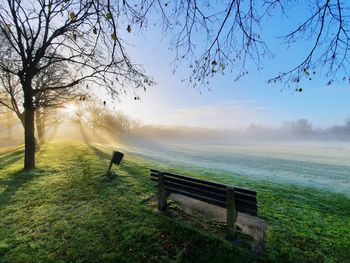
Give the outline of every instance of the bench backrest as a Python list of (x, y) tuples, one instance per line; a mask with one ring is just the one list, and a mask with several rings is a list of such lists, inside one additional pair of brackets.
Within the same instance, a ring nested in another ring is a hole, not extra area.
[[(165, 189), (169, 192), (180, 194), (202, 201), (225, 208), (227, 207), (226, 196), (227, 185), (208, 181), (186, 176), (166, 172), (162, 172), (157, 170), (151, 169), (152, 181), (158, 181), (159, 174), (163, 173), (164, 179)], [(257, 216), (257, 195), (256, 191), (244, 188), (237, 187), (233, 187), (234, 189), (235, 202), (236, 210), (240, 212), (255, 216)]]

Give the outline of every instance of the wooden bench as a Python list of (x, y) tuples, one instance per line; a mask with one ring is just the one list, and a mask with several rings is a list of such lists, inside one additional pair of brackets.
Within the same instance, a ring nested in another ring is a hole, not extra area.
[(227, 237), (231, 239), (235, 236), (235, 231), (237, 212), (248, 214), (254, 216), (258, 216), (257, 201), (257, 195), (256, 191), (248, 189), (226, 185), (181, 175), (151, 169), (151, 180), (158, 182), (158, 208), (161, 212), (167, 208), (167, 198), (172, 193), (183, 195), (192, 198), (214, 205), (228, 209), (227, 210)]

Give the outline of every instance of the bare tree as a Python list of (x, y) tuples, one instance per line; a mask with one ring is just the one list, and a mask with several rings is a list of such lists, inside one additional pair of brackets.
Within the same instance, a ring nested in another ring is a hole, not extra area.
[(14, 115), (12, 111), (8, 109), (7, 108), (6, 115), (7, 125), (8, 139), (12, 139), (13, 137), (13, 127), (15, 124), (15, 120), (13, 115)]
[[(178, 0), (174, 1), (158, 0), (141, 0), (137, 1), (117, 0), (36, 0), (29, 1), (12, 0), (0, 0), (0, 30), (14, 54), (10, 57), (8, 51), (0, 47), (0, 69), (8, 73), (18, 76), (24, 94), (25, 136), (25, 168), (35, 167), (34, 148), (34, 98), (38, 92), (33, 86), (33, 79), (41, 72), (56, 63), (66, 62), (70, 73), (64, 84), (47, 86), (45, 90), (54, 90), (70, 88), (82, 83), (89, 82), (102, 86), (115, 95), (126, 90), (126, 82), (132, 90), (153, 83), (140, 68), (131, 63), (125, 49), (125, 42), (120, 38), (119, 31), (124, 29), (131, 33), (132, 27), (144, 27), (150, 17), (152, 21), (159, 18), (165, 32), (171, 32), (173, 36), (172, 46), (176, 53), (175, 68), (182, 59), (189, 59), (192, 72), (188, 79), (194, 87), (208, 85), (211, 77), (228, 70), (235, 71), (235, 81), (248, 74), (251, 68), (262, 69), (262, 60), (266, 57), (274, 57), (269, 48), (270, 43), (262, 37), (264, 20), (278, 13), (286, 14), (291, 17), (301, 15), (290, 8), (299, 4), (299, 1), (275, 0), (230, 0), (218, 1)], [(310, 12), (295, 29), (284, 34), (284, 42), (290, 46), (296, 41), (305, 39), (312, 44), (305, 56), (300, 62), (289, 70), (283, 71), (269, 81), (297, 85), (302, 79), (310, 79), (312, 74), (317, 71), (321, 72), (329, 79), (328, 84), (339, 78), (347, 81), (349, 62), (349, 4), (343, 0), (306, 0)]]
[(16, 115), (21, 122), (24, 127), (23, 105), (23, 94), (19, 84), (19, 81), (13, 77), (10, 73), (6, 72), (1, 72), (0, 70), (0, 105), (4, 108), (11, 111), (16, 114)]
[[(274, 58), (273, 50), (270, 50), (271, 42), (279, 39), (264, 39), (263, 36), (267, 26), (274, 26), (265, 22), (270, 18), (281, 14), (292, 23), (300, 21), (290, 32), (281, 32), (280, 38), (285, 45), (292, 48), (297, 43), (304, 41), (305, 47), (305, 54), (296, 65), (281, 72), (276, 72), (276, 76), (268, 80), (268, 83), (280, 82), (291, 87), (298, 87), (299, 81), (308, 80), (317, 72), (327, 78), (327, 85), (338, 79), (350, 82), (349, 72), (350, 26), (350, 2), (342, 0), (307, 0), (302, 2), (286, 0), (242, 0), (206, 1), (189, 0), (163, 1), (141, 0), (141, 7), (149, 13), (153, 10), (161, 14), (161, 23), (164, 27), (164, 31), (172, 33), (172, 40), (171, 45), (175, 52), (176, 56), (174, 64), (175, 69), (183, 59), (189, 60), (191, 71), (188, 80), (194, 86), (208, 86), (210, 79), (218, 73), (233, 72), (237, 81), (252, 70), (263, 68), (264, 58)], [(296, 11), (298, 7), (307, 7), (302, 14)], [(299, 87), (297, 91), (302, 91)]]
[(34, 98), (35, 120), (39, 142), (44, 144), (45, 140), (45, 128), (49, 119), (59, 123), (62, 116), (58, 113), (65, 104), (70, 102), (81, 96), (86, 95), (86, 90), (80, 86), (76, 86), (63, 89), (47, 89), (47, 87), (64, 85), (66, 81), (66, 76), (70, 76), (66, 68), (64, 63), (56, 63), (39, 73), (33, 80), (33, 85), (38, 91)]
[[(59, 118), (60, 115), (56, 113), (65, 104), (86, 93), (85, 90), (77, 87), (73, 88), (73, 87), (65, 89), (51, 90), (46, 90), (46, 87), (54, 85), (58, 86), (64, 82), (67, 72), (64, 65), (55, 64), (53, 65), (37, 75), (33, 80), (33, 85), (37, 91), (37, 92), (33, 100), (35, 112), (35, 121), (38, 138), (36, 142), (37, 147), (39, 142), (43, 143), (45, 139), (45, 127), (48, 119)], [(14, 75), (7, 72), (0, 71), (0, 104), (8, 110), (14, 112), (22, 124), (25, 129), (23, 101), (24, 101), (23, 91), (20, 85), (19, 79)]]
[(25, 156), (24, 161), (24, 168), (29, 169), (35, 167), (35, 147), (34, 124), (35, 107), (34, 98), (40, 91), (33, 85), (33, 81), (37, 75), (55, 64), (65, 62), (69, 73), (66, 77), (65, 82), (58, 85), (45, 86), (44, 90), (64, 90), (86, 82), (92, 82), (105, 88), (114, 96), (125, 90), (125, 83), (132, 89), (152, 84), (151, 80), (144, 74), (140, 68), (132, 64), (125, 50), (123, 41), (118, 35), (117, 24), (126, 21), (139, 19), (139, 14), (130, 6), (123, 1), (114, 1), (113, 7), (109, 0), (94, 1), (90, 0), (38, 0), (34, 1), (8, 0), (1, 0), (0, 5), (0, 30), (3, 36), (3, 40), (10, 46), (11, 54), (6, 50), (0, 50), (0, 69), (5, 72), (17, 76), (20, 82), (24, 97)]
[[(322, 72), (328, 78), (327, 85), (331, 84), (337, 79), (341, 79), (350, 83), (350, 78), (348, 70), (349, 64), (350, 36), (350, 5), (347, 1), (335, 0), (325, 0), (321, 1), (308, 1), (309, 8), (310, 12), (296, 28), (281, 37), (288, 46), (292, 46), (296, 41), (306, 40), (311, 44), (304, 58), (301, 59), (299, 63), (289, 70), (280, 74), (269, 81), (283, 81), (299, 83), (302, 78), (311, 79), (317, 70)], [(280, 0), (280, 5), (284, 7)]]
[(125, 136), (129, 133), (131, 124), (133, 120), (122, 112), (120, 111), (112, 110), (106, 107), (105, 103), (95, 99), (91, 98), (90, 99), (80, 104), (76, 113), (74, 116), (73, 121), (77, 124), (82, 127), (87, 127), (92, 128), (94, 132), (98, 129), (107, 132), (113, 136), (121, 138)]

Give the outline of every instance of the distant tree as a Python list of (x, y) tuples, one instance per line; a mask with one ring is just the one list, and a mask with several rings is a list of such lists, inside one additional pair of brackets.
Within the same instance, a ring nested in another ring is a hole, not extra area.
[(307, 135), (312, 133), (313, 131), (312, 125), (311, 122), (306, 119), (298, 119), (300, 120), (289, 122), (285, 122), (284, 125), (284, 129), (286, 129), (291, 132), (297, 135)]
[(106, 112), (107, 111), (105, 107), (101, 107), (96, 101), (91, 102), (93, 103), (90, 102), (88, 106), (86, 111), (89, 113), (89, 118), (87, 121), (92, 127), (92, 128), (95, 133), (96, 129), (100, 129), (104, 127), (105, 123), (103, 123), (103, 118)]
[(69, 73), (66, 69), (65, 64), (61, 63), (62, 64), (57, 63), (48, 68), (36, 76), (33, 80), (33, 85), (38, 92), (36, 94), (34, 98), (35, 120), (39, 142), (44, 144), (45, 140), (45, 128), (49, 120), (52, 122), (59, 122), (62, 115), (58, 113), (65, 104), (70, 102), (83, 95), (87, 92), (83, 88), (78, 86), (62, 89), (47, 89), (47, 87), (64, 85), (67, 76), (69, 76)]
[[(13, 129), (16, 124), (18, 124), (18, 122), (16, 122), (16, 116), (15, 116), (13, 111), (6, 107), (4, 107), (0, 102), (0, 126), (1, 128), (5, 128), (6, 127), (7, 134), (7, 138), (11, 140), (12, 138), (13, 140)], [(0, 96), (2, 95), (0, 91)]]
[(13, 77), (10, 73), (6, 72), (1, 72), (0, 70), (0, 104), (6, 111), (9, 110), (15, 113), (18, 118), (24, 126), (23, 110), (22, 108), (23, 102), (23, 97), (19, 84), (19, 82), (13, 78)]
[(121, 137), (125, 136), (129, 133), (130, 129), (134, 122), (131, 118), (120, 111), (112, 110), (108, 108), (102, 103), (95, 99), (90, 98), (89, 100), (84, 103), (79, 105), (79, 108), (73, 118), (75, 123), (80, 126), (91, 127), (94, 132), (98, 129), (102, 131), (107, 132), (113, 136), (117, 137)]
[[(63, 64), (61, 65), (57, 64), (50, 67), (36, 76), (33, 80), (33, 85), (37, 92), (33, 99), (33, 101), (35, 112), (35, 121), (39, 142), (44, 142), (46, 121), (49, 119), (58, 118), (60, 115), (55, 112), (64, 105), (64, 104), (73, 100), (85, 92), (81, 89), (75, 88), (52, 90), (47, 90), (46, 86), (58, 85), (63, 82), (67, 73)], [(24, 127), (25, 124), (24, 119), (24, 109), (23, 104), (24, 100), (23, 91), (21, 87), (20, 82), (17, 76), (7, 72), (0, 70), (0, 104), (8, 110), (14, 112)], [(35, 143), (38, 147), (38, 142)]]
[(30, 1), (14, 0), (2, 0), (0, 4), (0, 30), (2, 34), (1, 42), (6, 44), (0, 47), (0, 69), (4, 72), (17, 76), (23, 93), (24, 103), (25, 153), (24, 168), (29, 169), (35, 167), (35, 138), (34, 133), (35, 97), (39, 92), (33, 84), (35, 77), (55, 64), (65, 63), (68, 74), (64, 82), (58, 85), (46, 86), (44, 90), (65, 90), (88, 82), (93, 83), (106, 89), (114, 96), (126, 90), (126, 83), (128, 88), (135, 89), (153, 83), (143, 72), (140, 68), (132, 64), (125, 50), (123, 40), (118, 36), (119, 25), (124, 21), (134, 21), (142, 19), (132, 6), (123, 1), (113, 1), (113, 7), (110, 0), (93, 1), (89, 0), (34, 0)]
[(12, 139), (13, 137), (13, 128), (15, 124), (15, 117), (12, 115), (14, 115), (12, 111), (7, 108), (6, 111), (6, 124), (8, 139)]
[(142, 121), (138, 119), (131, 119), (130, 122), (130, 126), (129, 124), (130, 130), (134, 130), (139, 129), (142, 125)]
[(350, 118), (348, 118), (345, 122), (345, 124), (343, 125), (336, 125), (328, 129), (327, 130), (328, 133), (335, 135), (341, 138), (343, 138), (350, 139)]

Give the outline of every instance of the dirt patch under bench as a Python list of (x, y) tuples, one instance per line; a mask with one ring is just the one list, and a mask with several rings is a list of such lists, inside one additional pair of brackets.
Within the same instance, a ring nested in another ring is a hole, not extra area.
[[(199, 230), (203, 230), (222, 239), (225, 239), (226, 233), (226, 209), (184, 196), (176, 194), (171, 194), (168, 199), (168, 207), (166, 214), (172, 218), (189, 225)], [(238, 213), (236, 224), (237, 224), (237, 238), (232, 242), (237, 245), (245, 247), (257, 254), (261, 254), (265, 251), (266, 232), (267, 234), (268, 223), (264, 220), (260, 218), (247, 215), (242, 213)], [(154, 196), (148, 200), (147, 203), (157, 210), (157, 200), (156, 196)]]

